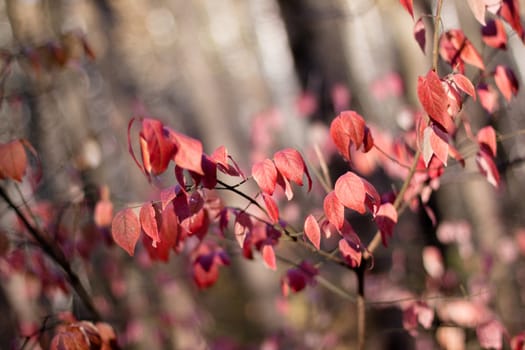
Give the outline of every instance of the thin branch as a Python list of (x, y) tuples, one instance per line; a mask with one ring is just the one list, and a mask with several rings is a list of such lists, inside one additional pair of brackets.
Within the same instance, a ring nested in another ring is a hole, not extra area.
[(43, 251), (57, 264), (63, 269), (71, 285), (82, 301), (87, 309), (92, 315), (93, 320), (97, 321), (101, 320), (101, 317), (94, 305), (91, 298), (81, 282), (79, 277), (72, 269), (67, 259), (64, 254), (57, 245), (50, 243), (41, 232), (31, 224), (25, 215), (13, 201), (5, 191), (3, 187), (0, 187), (0, 195), (4, 200), (15, 212), (18, 217), (27, 229), (30, 234), (37, 242)]

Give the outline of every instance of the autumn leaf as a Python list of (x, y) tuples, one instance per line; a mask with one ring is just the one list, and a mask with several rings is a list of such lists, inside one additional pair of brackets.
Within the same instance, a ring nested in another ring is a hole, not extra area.
[(385, 247), (387, 246), (388, 238), (392, 238), (394, 228), (398, 220), (398, 216), (397, 211), (394, 206), (390, 203), (385, 203), (380, 205), (378, 210), (375, 216), (375, 221), (381, 234), (382, 242)]
[(109, 200), (100, 200), (95, 204), (94, 215), (94, 220), (95, 224), (99, 227), (108, 227), (111, 225), (113, 217), (113, 203)]
[(296, 150), (292, 148), (286, 148), (275, 153), (273, 159), (277, 170), (281, 173), (283, 177), (289, 180), (294, 182), (300, 186), (304, 185), (303, 184), (303, 175), (306, 175), (308, 182), (308, 189), (310, 192), (312, 185), (312, 181), (305, 163), (300, 153)]
[(477, 142), (481, 145), (484, 144), (490, 152), (492, 157), (495, 157), (497, 152), (497, 146), (496, 133), (493, 127), (491, 126), (486, 126), (478, 131), (476, 138), (477, 138)]
[(304, 224), (304, 232), (306, 236), (318, 251), (320, 248), (321, 237), (319, 224), (315, 218), (312, 214), (311, 214), (307, 216), (307, 217)]
[(0, 179), (12, 179), (16, 181), (21, 182), (24, 175), (26, 171), (27, 165), (27, 156), (23, 145), (20, 140), (16, 140), (4, 144), (0, 144)]
[(440, 79), (436, 72), (432, 70), (430, 70), (425, 77), (418, 77), (417, 92), (418, 98), (424, 109), (430, 118), (445, 128), (451, 124), (451, 118), (447, 111), (448, 105), (448, 98)]
[(346, 207), (356, 211), (361, 214), (365, 214), (367, 207), (371, 212), (375, 212), (374, 208), (376, 208), (380, 201), (379, 195), (373, 186), (365, 180), (352, 172), (349, 171), (337, 179), (334, 192), (340, 202)]
[(266, 267), (270, 269), (275, 271), (277, 268), (276, 263), (276, 259), (274, 249), (272, 245), (267, 244), (263, 246), (261, 253), (262, 253), (262, 257)]
[(424, 18), (419, 18), (417, 22), (415, 23), (413, 33), (414, 31), (414, 37), (416, 41), (421, 49), (423, 53), (425, 53), (426, 35), (425, 25), (423, 19)]
[(167, 134), (162, 123), (158, 120), (147, 118), (142, 119), (142, 129), (140, 133), (141, 149), (143, 159), (143, 163), (146, 171), (155, 175), (163, 173), (166, 169), (175, 151), (175, 145), (168, 139)]
[(490, 184), (497, 188), (499, 187), (500, 179), (500, 175), (493, 158), (491, 154), (491, 150), (488, 149), (488, 147), (482, 144), (479, 151), (477, 152), (475, 160), (481, 173), (487, 180)]
[(512, 95), (516, 95), (518, 91), (518, 81), (513, 72), (510, 68), (502, 65), (498, 65), (494, 73), (494, 78), (496, 85), (500, 91), (507, 101), (511, 101)]
[(252, 166), (252, 176), (256, 182), (263, 192), (272, 195), (274, 191), (276, 186), (278, 173), (276, 168), (273, 162), (269, 159), (265, 159), (256, 163)]
[(346, 160), (351, 161), (351, 152), (350, 148), (353, 144), (357, 151), (362, 145), (364, 152), (368, 152), (373, 146), (374, 142), (371, 134), (362, 116), (353, 111), (343, 111), (332, 122), (330, 128), (330, 135), (339, 152)]
[(139, 221), (135, 213), (129, 207), (118, 212), (113, 219), (112, 226), (111, 230), (114, 241), (130, 255), (133, 256), (134, 254), (135, 246), (139, 238), (140, 234), (140, 230)]
[(473, 97), (474, 100), (476, 100), (476, 96), (475, 89), (471, 81), (465, 76), (464, 75), (459, 73), (454, 73), (456, 74), (452, 74), (452, 80), (457, 87), (462, 91), (469, 95), (469, 96)]
[(273, 223), (277, 223), (279, 220), (279, 210), (277, 205), (275, 201), (272, 197), (265, 193), (262, 193), (263, 199), (268, 212), (268, 216), (269, 216)]
[(323, 204), (324, 211), (327, 218), (330, 223), (339, 229), (343, 226), (344, 220), (344, 207), (337, 197), (334, 191), (330, 191), (325, 197)]
[(498, 13), (514, 30), (518, 35), (518, 36), (522, 41), (525, 39), (524, 30), (521, 23), (520, 12), (520, 4), (519, 0), (502, 0), (500, 9), (499, 9)]
[(152, 239), (154, 247), (160, 241), (159, 232), (156, 216), (155, 210), (151, 202), (147, 202), (142, 205), (140, 211), (139, 216), (141, 227), (145, 234), (149, 236)]
[(427, 168), (429, 164), (433, 154), (446, 166), (449, 152), (448, 135), (436, 125), (430, 125), (425, 128), (423, 137), (422, 150), (423, 159)]
[(487, 112), (491, 114), (495, 112), (499, 108), (498, 97), (498, 93), (492, 85), (488, 85), (484, 83), (480, 83), (477, 87), (477, 94), (479, 98), (480, 103)]
[(489, 46), (494, 48), (501, 49), (506, 49), (507, 41), (507, 36), (505, 28), (501, 20), (496, 18), (489, 20), (486, 24), (482, 29), (482, 38), (484, 43)]
[(201, 165), (201, 160), (203, 152), (203, 148), (202, 143), (198, 140), (172, 130), (169, 130), (169, 139), (176, 144), (177, 148), (173, 158), (175, 163), (180, 167), (194, 172), (200, 175), (204, 175)]
[(462, 30), (458, 29), (452, 29), (442, 34), (439, 43), (439, 52), (444, 61), (450, 64), (453, 68), (457, 69), (460, 73), (464, 73), (464, 63), (467, 63), (476, 67), (484, 71), (485, 66), (480, 54), (468, 39), (467, 39)]

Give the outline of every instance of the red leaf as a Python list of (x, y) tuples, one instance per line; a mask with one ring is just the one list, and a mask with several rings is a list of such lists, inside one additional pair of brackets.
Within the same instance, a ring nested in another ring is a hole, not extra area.
[(334, 191), (329, 192), (324, 199), (323, 205), (324, 211), (327, 218), (330, 223), (339, 229), (341, 229), (343, 225), (344, 221), (344, 207), (337, 197)]
[(479, 144), (483, 144), (487, 146), (491, 153), (491, 157), (496, 157), (497, 149), (496, 132), (492, 126), (486, 126), (478, 131), (477, 136), (477, 140)]
[(411, 16), (413, 18), (414, 18), (413, 7), (413, 0), (399, 0), (401, 5), (402, 5)]
[(379, 203), (380, 199), (378, 194), (374, 187), (368, 182), (352, 172), (349, 171), (337, 179), (334, 192), (341, 203), (346, 207), (356, 211), (363, 215), (368, 207), (372, 213)]
[(332, 122), (330, 128), (330, 135), (339, 152), (341, 153), (343, 157), (349, 161), (351, 160), (351, 154), (350, 147), (354, 144), (357, 151), (363, 145), (364, 152), (368, 152), (373, 146), (373, 139), (369, 129), (366, 125), (364, 119), (357, 113), (353, 111), (343, 111)]
[(228, 161), (228, 154), (227, 150), (225, 146), (219, 146), (218, 148), (214, 150), (214, 152), (210, 155), (210, 159), (211, 159), (217, 164), (219, 164), (226, 168), (229, 166)]
[(142, 119), (142, 129), (140, 133), (141, 145), (141, 149), (144, 167), (148, 173), (151, 173), (155, 175), (163, 173), (166, 169), (175, 151), (175, 145), (168, 139), (167, 134), (162, 123), (157, 120), (146, 118)]
[(307, 284), (311, 285), (315, 284), (315, 277), (318, 273), (318, 269), (316, 267), (305, 261), (303, 261), (300, 265), (294, 268), (288, 270), (283, 282), (285, 282), (287, 287), (288, 285), (293, 292), (298, 292), (305, 288)]
[(94, 211), (94, 220), (95, 224), (99, 227), (108, 227), (112, 224), (113, 214), (113, 205), (111, 201), (106, 199), (107, 200), (99, 200), (96, 205)]
[(342, 238), (339, 242), (339, 249), (341, 253), (345, 259), (352, 268), (356, 268), (360, 266), (362, 258), (362, 254), (360, 242), (359, 243), (351, 239), (346, 238)]
[(524, 40), (524, 30), (521, 23), (520, 15), (519, 0), (502, 0), (502, 5), (498, 13), (502, 18), (506, 20), (515, 31), (522, 40)]
[(449, 150), (448, 135), (438, 127), (434, 125), (432, 125), (425, 128), (424, 133), (422, 147), (423, 159), (427, 168), (429, 164), (432, 156), (435, 155), (446, 167)]
[(387, 246), (387, 238), (393, 237), (393, 232), (394, 228), (397, 223), (398, 219), (398, 215), (396, 210), (394, 206), (390, 203), (385, 203), (380, 205), (375, 217), (375, 221), (381, 233), (382, 242), (385, 247)]
[(204, 175), (201, 165), (201, 160), (203, 153), (203, 147), (201, 142), (195, 139), (183, 134), (176, 132), (172, 130), (169, 130), (169, 139), (177, 145), (177, 149), (174, 156), (174, 160), (176, 164), (180, 167), (185, 169), (190, 170), (200, 175)]
[(416, 41), (423, 52), (424, 54), (425, 52), (426, 36), (426, 32), (425, 25), (423, 19), (424, 18), (419, 18), (417, 22), (415, 23), (414, 28), (414, 36)]
[(482, 38), (485, 44), (491, 47), (499, 49), (506, 49), (507, 40), (507, 36), (505, 28), (501, 20), (496, 18), (488, 21), (486, 25), (482, 29)]
[(160, 193), (161, 205), (163, 210), (174, 200), (181, 191), (182, 190), (180, 186), (176, 185), (168, 188), (163, 189)]
[(293, 191), (289, 182), (284, 176), (279, 173), (278, 174), (277, 183), (283, 190), (285, 193), (285, 195), (289, 201), (290, 200), (294, 197)]
[(452, 79), (458, 88), (467, 94), (471, 96), (475, 100), (476, 100), (476, 96), (475, 89), (472, 83), (467, 77), (462, 74), (458, 73), (452, 75)]
[(26, 171), (27, 165), (27, 156), (23, 145), (20, 140), (16, 140), (4, 144), (0, 144), (0, 179), (12, 179), (16, 181), (21, 182), (24, 175)]
[(320, 232), (320, 228), (317, 221), (314, 217), (314, 216), (310, 214), (307, 217), (304, 224), (304, 232), (310, 241), (316, 248), (318, 251), (320, 248), (321, 236)]
[(133, 256), (135, 247), (140, 235), (140, 229), (139, 222), (135, 213), (129, 207), (118, 212), (115, 216), (112, 223), (112, 234), (114, 241), (130, 255)]
[(414, 302), (407, 308), (403, 312), (403, 326), (412, 336), (417, 336), (417, 330), (418, 324), (421, 324), (425, 329), (429, 329), (431, 327), (434, 316), (434, 310), (429, 307), (427, 303), (418, 301), (419, 302)]
[(247, 234), (252, 231), (253, 225), (250, 216), (244, 212), (240, 212), (236, 214), (234, 226), (234, 235), (240, 246), (242, 248)]
[(347, 172), (347, 173), (341, 176), (336, 182), (334, 192), (340, 202), (346, 207), (354, 210), (362, 214), (366, 213), (366, 208), (365, 203), (366, 195), (362, 179), (357, 175), (351, 172)]
[(273, 223), (277, 223), (279, 220), (279, 211), (278, 207), (273, 198), (265, 193), (262, 193), (263, 199), (265, 203), (268, 213), (269, 216)]
[(300, 153), (296, 150), (292, 148), (288, 148), (279, 151), (275, 153), (273, 158), (277, 169), (285, 178), (289, 180), (294, 182), (300, 186), (304, 185), (303, 184), (303, 174), (305, 174), (307, 178), (308, 182), (308, 189), (310, 192), (312, 185), (312, 181), (305, 163)]
[(252, 175), (254, 179), (263, 192), (272, 195), (274, 191), (276, 186), (278, 173), (276, 168), (273, 162), (269, 159), (265, 159), (265, 160), (255, 163), (252, 168)]
[(441, 83), (439, 76), (432, 70), (430, 70), (425, 77), (418, 77), (417, 94), (420, 101), (424, 109), (428, 114), (430, 118), (445, 128), (451, 123), (451, 118), (447, 111), (448, 105), (448, 97)]
[(485, 15), (486, 9), (485, 0), (467, 0), (469, 6), (475, 18), (483, 25), (485, 25)]
[(495, 82), (498, 88), (507, 101), (511, 101), (512, 95), (516, 95), (518, 91), (518, 82), (513, 72), (510, 68), (501, 65), (497, 65), (494, 75)]
[(141, 226), (146, 235), (147, 235), (152, 239), (154, 247), (158, 241), (160, 241), (158, 228), (155, 210), (150, 202), (145, 202), (142, 206), (140, 210), (139, 217)]
[(499, 173), (492, 156), (490, 155), (489, 150), (485, 150), (482, 146), (478, 152), (477, 151), (476, 158), (476, 163), (480, 171), (490, 184), (497, 188), (499, 187), (500, 179)]
[(262, 254), (263, 260), (266, 266), (272, 270), (276, 271), (276, 260), (274, 250), (272, 245), (267, 244), (263, 246), (262, 250)]
[(495, 112), (499, 108), (498, 99), (498, 94), (496, 90), (490, 85), (484, 84), (485, 83), (480, 83), (477, 88), (477, 92), (479, 99), (482, 106), (487, 112), (491, 114)]
[(453, 67), (457, 69), (460, 73), (464, 73), (464, 62), (468, 63), (484, 71), (485, 67), (483, 61), (479, 53), (471, 43), (465, 36), (462, 30), (458, 29), (454, 29), (443, 33), (440, 39), (440, 47), (439, 51), (442, 58)]
[(504, 327), (498, 320), (492, 320), (476, 327), (476, 332), (479, 343), (482, 348), (493, 349), (502, 349), (504, 336), (507, 333)]

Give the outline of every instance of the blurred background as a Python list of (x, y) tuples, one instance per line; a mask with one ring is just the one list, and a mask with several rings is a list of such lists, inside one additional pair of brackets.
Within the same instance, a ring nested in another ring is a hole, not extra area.
[[(43, 177), (35, 192), (29, 184), (20, 185), (21, 194), (36, 208), (46, 204), (52, 214), (60, 211), (70, 234), (91, 237), (92, 242), (110, 241), (109, 233), (94, 229), (89, 212), (98, 199), (100, 186), (108, 185), (115, 210), (153, 198), (153, 190), (128, 154), (126, 130), (132, 116), (155, 116), (174, 129), (200, 139), (209, 153), (222, 144), (248, 174), (254, 161), (269, 157), (279, 148), (293, 147), (302, 151), (310, 164), (318, 165), (313, 146), (317, 145), (330, 163), (333, 179), (348, 169), (327, 142), (327, 127), (340, 110), (355, 109), (369, 122), (393, 137), (410, 128), (414, 112), (419, 109), (416, 93), (417, 76), (426, 74), (431, 65), (431, 21), (427, 15), (426, 56), (413, 38), (414, 21), (396, 0), (92, 0), (8, 0), (0, 2), (0, 50), (6, 67), (6, 57), (12, 57), (8, 71), (2, 70), (2, 103), (0, 111), (0, 141), (26, 137), (40, 156)], [(87, 284), (106, 320), (113, 325), (126, 349), (234, 349), (238, 348), (283, 349), (346, 349), (356, 341), (355, 304), (319, 286), (288, 298), (280, 298), (280, 277), (288, 266), (279, 262), (279, 273), (268, 271), (259, 260), (248, 262), (232, 253), (232, 267), (223, 269), (218, 284), (207, 291), (196, 290), (183, 259), (173, 256), (168, 264), (150, 262), (142, 249), (131, 259), (120, 249), (101, 244), (93, 249), (87, 264), (77, 253), (72, 253), (72, 263)], [(525, 268), (523, 177), (524, 137), (516, 135), (499, 143), (503, 188), (496, 191), (477, 172), (470, 152), (465, 170), (453, 163), (429, 203), (439, 221), (462, 227), (469, 250), (436, 237), (436, 228), (426, 213), (404, 213), (390, 247), (378, 249), (367, 286), (371, 300), (392, 300), (421, 294), (435, 286), (422, 265), (422, 247), (434, 244), (444, 256), (447, 273), (449, 295), (474, 292), (480, 285), (490, 290), (490, 304), (511, 334), (524, 330)], [(29, 334), (40, 327), (48, 314), (70, 309), (80, 318), (83, 309), (71, 298), (43, 285), (28, 261), (25, 272), (14, 273), (4, 264), (1, 290), (0, 344), (10, 344), (13, 334)], [(506, 52), (484, 47), (479, 26), (465, 1), (444, 1), (442, 30), (461, 28), (486, 60), (488, 73), (498, 64), (508, 64), (522, 83), (525, 73), (523, 43), (510, 30)], [(368, 344), (370, 348), (433, 348), (435, 327), (413, 338), (403, 329), (401, 312), (396, 302), (368, 305)], [(511, 102), (498, 98), (499, 109), (491, 115), (470, 99), (461, 114), (477, 129), (493, 124), (502, 136), (523, 129), (524, 98), (521, 90)], [(307, 214), (321, 206), (323, 194), (320, 189), (310, 196), (299, 190), (294, 206), (282, 203), (282, 213), (299, 227)], [(353, 273), (325, 263), (320, 274), (353, 295), (357, 284)], [(381, 192), (400, 187), (401, 182), (382, 171), (359, 168)], [(16, 241), (14, 224), (9, 210), (2, 203), (3, 240)], [(375, 233), (369, 219), (355, 217), (353, 221), (364, 243)], [(434, 1), (414, 1), (416, 17), (432, 13)], [(284, 245), (281, 255), (300, 259), (309, 254)], [(465, 74), (476, 82), (485, 78), (470, 66)], [(476, 342), (473, 333), (465, 332), (466, 343)], [(13, 244), (1, 253), (6, 257), (16, 249)], [(447, 65), (441, 65), (441, 76), (452, 70)], [(26, 260), (33, 248), (21, 249)], [(166, 185), (175, 180), (165, 176), (161, 181)]]

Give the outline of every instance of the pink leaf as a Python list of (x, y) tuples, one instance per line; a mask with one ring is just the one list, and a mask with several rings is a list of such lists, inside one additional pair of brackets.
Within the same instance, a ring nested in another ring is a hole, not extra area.
[(263, 192), (272, 195), (275, 189), (278, 173), (277, 175), (277, 170), (273, 162), (269, 159), (265, 159), (265, 160), (255, 163), (252, 168), (252, 175), (254, 179)]
[(200, 175), (204, 175), (201, 164), (201, 160), (203, 153), (203, 147), (201, 142), (186, 135), (170, 130), (169, 131), (169, 139), (177, 145), (177, 149), (173, 158), (176, 164), (180, 167), (184, 169), (190, 170)]
[(312, 181), (305, 163), (300, 153), (296, 150), (292, 148), (288, 148), (279, 151), (275, 153), (273, 158), (277, 169), (283, 176), (285, 178), (289, 180), (294, 182), (300, 186), (304, 185), (303, 184), (303, 175), (306, 175), (308, 182), (308, 190), (311, 191)]
[(330, 134), (332, 139), (338, 150), (344, 158), (350, 161), (351, 159), (351, 154), (350, 147), (354, 144), (356, 151), (363, 145), (364, 152), (368, 152), (373, 146), (374, 142), (371, 134), (362, 116), (353, 111), (343, 111), (332, 122), (330, 128)]
[(270, 269), (275, 271), (276, 269), (276, 260), (274, 250), (272, 245), (267, 244), (263, 246), (262, 250), (262, 254), (263, 260), (266, 266)]
[(130, 255), (133, 256), (135, 247), (140, 235), (140, 228), (138, 218), (131, 208), (127, 208), (118, 212), (115, 216), (112, 223), (112, 234), (114, 241)]
[(500, 91), (507, 101), (511, 101), (512, 95), (516, 95), (518, 91), (518, 82), (513, 72), (510, 68), (501, 65), (497, 65), (494, 75), (494, 78), (496, 85)]
[(451, 118), (447, 111), (448, 107), (448, 97), (441, 83), (439, 76), (432, 70), (430, 70), (425, 77), (418, 77), (417, 91), (418, 97), (425, 111), (430, 117), (433, 120), (445, 128), (451, 124)]
[(174, 143), (169, 139), (162, 123), (158, 120), (147, 118), (142, 119), (142, 129), (140, 133), (141, 149), (142, 156), (144, 167), (148, 174), (158, 175), (165, 171), (176, 149)]
[(342, 238), (339, 242), (339, 250), (345, 259), (352, 268), (356, 268), (360, 266), (362, 258), (362, 253), (360, 245), (356, 242), (352, 240), (346, 238)]
[(483, 144), (487, 146), (491, 153), (492, 157), (495, 157), (497, 152), (497, 148), (496, 133), (493, 127), (491, 126), (486, 126), (478, 131), (477, 136), (477, 140), (479, 144)]
[(480, 171), (490, 184), (497, 188), (499, 187), (500, 179), (499, 172), (490, 153), (490, 151), (485, 149), (482, 146), (478, 152), (477, 151), (476, 158), (476, 163)]
[(501, 0), (501, 7), (498, 13), (514, 30), (518, 35), (518, 36), (523, 42), (524, 38), (524, 30), (521, 23), (520, 12), (520, 4), (519, 0)]
[(334, 191), (341, 204), (348, 208), (356, 211), (363, 215), (366, 211), (367, 207), (373, 212), (375, 212), (375, 208), (379, 205), (380, 199), (378, 193), (372, 185), (362, 178), (349, 171), (337, 179)]
[(324, 200), (323, 205), (324, 211), (327, 218), (330, 223), (339, 229), (341, 229), (343, 225), (344, 221), (344, 207), (337, 197), (334, 191), (330, 191), (326, 196)]
[(156, 245), (156, 242), (160, 241), (158, 228), (155, 210), (150, 202), (146, 202), (141, 206), (139, 217), (141, 226), (146, 235), (148, 235), (152, 240), (154, 245)]
[(476, 100), (476, 96), (475, 89), (472, 83), (467, 77), (462, 74), (458, 73), (452, 75), (452, 79), (458, 88), (467, 94), (471, 96), (475, 100)]
[(434, 125), (430, 125), (424, 131), (423, 142), (422, 146), (423, 156), (426, 168), (429, 165), (432, 155), (435, 155), (446, 167), (449, 150), (448, 135), (438, 127)]
[(488, 21), (486, 25), (482, 29), (482, 38), (485, 44), (491, 47), (498, 49), (506, 49), (507, 41), (507, 36), (505, 28), (501, 20), (495, 18)]
[(419, 18), (417, 22), (415, 23), (414, 28), (414, 36), (416, 41), (421, 49), (424, 54), (425, 52), (426, 36), (426, 32), (425, 25), (423, 19), (424, 18)]
[(268, 213), (269, 216), (273, 223), (277, 223), (279, 220), (279, 211), (278, 207), (273, 198), (265, 193), (262, 193), (263, 199), (265, 203)]
[(496, 90), (490, 85), (484, 84), (485, 83), (480, 83), (477, 88), (477, 92), (480, 102), (482, 106), (487, 112), (492, 114), (499, 108), (498, 99), (498, 94)]
[(394, 228), (397, 223), (398, 219), (398, 215), (396, 210), (394, 206), (390, 203), (385, 203), (380, 205), (375, 217), (375, 221), (381, 233), (382, 242), (385, 247), (387, 246), (387, 238), (393, 237), (393, 232)]
[(310, 241), (316, 248), (318, 251), (320, 248), (321, 236), (320, 232), (320, 228), (317, 221), (314, 217), (314, 216), (310, 214), (306, 219), (304, 225), (304, 232)]
[(502, 349), (503, 343), (503, 338), (505, 334), (505, 329), (499, 321), (495, 320), (492, 320), (488, 322), (480, 325), (476, 327), (476, 332), (477, 336), (480, 346), (484, 348), (497, 349)]

